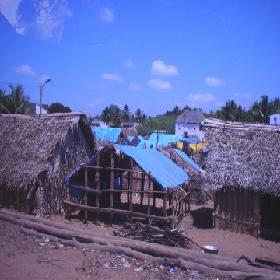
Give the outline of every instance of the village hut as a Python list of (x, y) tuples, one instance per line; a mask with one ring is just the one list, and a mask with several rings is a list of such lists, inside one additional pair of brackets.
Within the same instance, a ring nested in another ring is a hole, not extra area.
[(88, 158), (93, 156), (95, 147), (95, 140), (90, 127), (87, 123), (86, 116), (81, 113), (71, 113), (67, 114), (56, 114), (31, 116), (23, 115), (0, 115), (0, 152), (0, 206), (14, 208), (21, 211), (27, 211), (31, 213), (42, 214), (53, 214), (60, 213), (63, 209), (62, 201), (65, 199), (66, 191), (66, 187), (65, 178), (73, 168), (82, 162), (86, 162)]
[[(65, 201), (65, 205), (74, 208), (98, 213), (103, 212), (114, 214), (118, 214), (143, 217), (149, 219), (164, 221), (170, 220), (170, 215), (176, 219), (183, 214), (186, 208), (186, 193), (183, 186), (188, 179), (187, 173), (167, 157), (155, 149), (144, 149), (127, 145), (111, 144), (107, 144), (86, 164), (75, 169), (67, 178), (70, 194), (72, 194), (72, 201)], [(156, 203), (156, 199), (160, 199), (160, 214), (158, 214)], [(124, 205), (128, 206), (125, 210), (120, 208)], [(146, 209), (146, 213), (140, 213), (142, 210)]]
[(203, 186), (205, 190), (212, 191), (215, 195), (214, 210), (213, 215), (215, 227), (230, 230), (234, 232), (249, 234), (256, 237), (260, 235), (270, 237), (280, 232), (280, 132), (279, 127), (261, 124), (250, 124), (226, 122), (214, 119), (205, 119), (202, 125), (204, 127), (207, 146), (201, 153), (201, 164), (205, 169), (205, 176), (203, 182)]
[(195, 162), (194, 158), (189, 156), (183, 151), (179, 149), (175, 148), (171, 146), (159, 148), (158, 150), (171, 159), (175, 163), (183, 169), (188, 175), (189, 179), (185, 185), (185, 189), (189, 194), (189, 199), (191, 204), (202, 204), (208, 199), (212, 197), (201, 188), (203, 176), (204, 176), (204, 172), (200, 166)]

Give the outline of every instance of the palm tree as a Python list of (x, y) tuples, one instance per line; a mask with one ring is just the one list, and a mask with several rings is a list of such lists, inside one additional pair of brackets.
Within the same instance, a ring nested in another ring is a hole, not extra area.
[(234, 100), (230, 100), (226, 102), (226, 105), (221, 108), (220, 114), (222, 118), (223, 119), (227, 121), (236, 121), (238, 118), (239, 111), (239, 107), (237, 105)]
[(111, 121), (111, 116), (110, 111), (108, 107), (104, 107), (106, 108), (102, 111), (101, 116), (101, 120), (103, 121), (108, 125), (112, 120)]
[(127, 104), (125, 104), (122, 114), (122, 120), (126, 122), (129, 121), (130, 121), (131, 117), (130, 110)]
[(6, 114), (4, 113), (9, 113), (9, 111), (7, 109), (7, 96), (5, 94), (5, 90), (4, 92), (1, 88), (0, 91), (0, 113)]
[(30, 110), (29, 103), (29, 96), (24, 94), (24, 90), (22, 86), (23, 85), (17, 85), (15, 88), (12, 84), (8, 87), (11, 89), (11, 93), (7, 96), (6, 103), (4, 110), (8, 113), (13, 114), (28, 114)]

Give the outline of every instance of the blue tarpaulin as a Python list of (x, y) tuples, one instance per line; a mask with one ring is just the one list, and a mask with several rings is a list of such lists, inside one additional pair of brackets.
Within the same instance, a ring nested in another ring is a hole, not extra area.
[(187, 156), (187, 154), (182, 151), (178, 149), (174, 149), (175, 152), (189, 164), (196, 170), (199, 171), (201, 171), (201, 169), (197, 163), (195, 163), (192, 159)]
[(183, 139), (183, 138), (181, 135), (165, 134), (152, 133), (150, 136), (149, 141), (150, 141), (154, 144), (153, 145), (155, 149), (157, 144), (157, 147), (167, 147), (169, 143), (175, 143), (175, 144), (179, 141)]
[(119, 136), (122, 130), (121, 128), (103, 128), (95, 127), (92, 129), (97, 141), (107, 142), (112, 143), (117, 143), (118, 141)]
[(173, 162), (172, 160), (165, 156), (160, 152), (154, 149), (143, 149), (138, 147), (128, 146), (123, 146), (116, 144), (113, 146), (121, 152), (134, 159), (141, 169), (147, 173), (151, 172), (152, 177), (164, 188), (166, 189), (170, 188), (175, 187), (184, 183), (189, 178), (185, 171)]
[(193, 144), (197, 144), (198, 141), (197, 138), (183, 138), (183, 141), (189, 143)]

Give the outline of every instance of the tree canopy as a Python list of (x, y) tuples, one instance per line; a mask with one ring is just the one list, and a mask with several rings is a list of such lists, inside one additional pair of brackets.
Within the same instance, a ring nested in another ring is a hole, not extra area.
[(73, 111), (69, 108), (70, 107), (65, 106), (60, 103), (52, 103), (48, 108), (47, 110), (48, 114), (55, 113), (69, 113)]

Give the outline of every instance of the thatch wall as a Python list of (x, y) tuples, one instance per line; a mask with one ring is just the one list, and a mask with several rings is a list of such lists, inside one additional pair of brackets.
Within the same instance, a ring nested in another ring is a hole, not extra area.
[(260, 221), (261, 203), (261, 194), (251, 191), (246, 191), (243, 189), (237, 189), (223, 188), (215, 193), (215, 203), (213, 216), (214, 218), (214, 224), (215, 228), (222, 229), (226, 229), (237, 233), (253, 235), (258, 238)]
[(217, 227), (230, 229), (237, 232), (248, 233), (254, 235), (260, 226), (261, 205), (262, 195), (267, 194), (272, 197), (280, 196), (280, 132), (279, 127), (261, 124), (249, 124), (225, 122), (213, 119), (205, 119), (202, 125), (205, 131), (208, 152), (201, 151), (200, 156), (200, 164), (205, 170), (205, 176), (202, 183), (204, 189), (211, 192), (215, 193), (215, 223)]
[(0, 203), (2, 206), (11, 207), (24, 211), (32, 211), (48, 213), (59, 213), (62, 209), (62, 202), (66, 195), (65, 180), (66, 177), (79, 163), (87, 161), (88, 157), (93, 155), (95, 146), (95, 141), (89, 125), (87, 124), (85, 115), (78, 113), (70, 114), (57, 114), (37, 116), (11, 115), (0, 115), (0, 136), (1, 140), (0, 145), (0, 168), (1, 172), (0, 177)]

